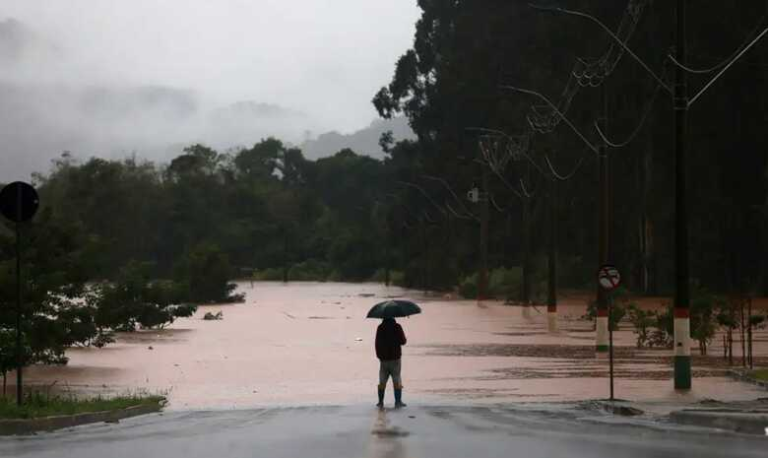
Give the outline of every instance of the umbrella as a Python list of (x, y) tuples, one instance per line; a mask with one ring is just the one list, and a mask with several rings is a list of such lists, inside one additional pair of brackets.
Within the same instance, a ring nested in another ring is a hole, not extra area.
[(400, 300), (391, 300), (379, 303), (373, 306), (367, 314), (367, 318), (374, 318), (405, 317), (416, 314), (421, 313), (420, 307), (416, 304), (410, 301)]

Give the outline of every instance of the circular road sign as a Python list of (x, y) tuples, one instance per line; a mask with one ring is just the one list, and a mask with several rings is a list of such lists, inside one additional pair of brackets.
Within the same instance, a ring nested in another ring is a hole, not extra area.
[(600, 286), (604, 289), (609, 291), (614, 289), (618, 287), (621, 282), (621, 276), (618, 270), (615, 266), (611, 265), (604, 265), (599, 269), (598, 278), (598, 282)]
[(35, 214), (39, 206), (39, 197), (35, 189), (30, 185), (26, 183), (17, 181), (6, 185), (0, 192), (0, 213), (8, 219), (18, 223), (30, 220)]

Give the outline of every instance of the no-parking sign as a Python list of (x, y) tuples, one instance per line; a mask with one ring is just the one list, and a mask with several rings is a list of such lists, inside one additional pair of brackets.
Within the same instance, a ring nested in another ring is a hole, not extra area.
[(599, 269), (598, 276), (598, 282), (601, 287), (605, 290), (610, 291), (616, 289), (620, 285), (621, 281), (621, 276), (618, 270), (615, 266), (611, 265), (604, 265)]

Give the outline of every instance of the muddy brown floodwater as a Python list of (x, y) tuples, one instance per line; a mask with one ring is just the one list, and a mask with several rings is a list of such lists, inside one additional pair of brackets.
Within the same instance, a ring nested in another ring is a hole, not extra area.
[[(546, 308), (534, 308), (530, 318), (524, 318), (520, 307), (493, 302), (482, 303), (425, 296), (418, 292), (372, 284), (302, 283), (239, 283), (239, 290), (247, 295), (245, 304), (200, 307), (193, 318), (179, 320), (166, 330), (119, 334), (118, 342), (103, 349), (89, 348), (69, 350), (70, 363), (66, 367), (30, 367), (26, 380), (36, 385), (55, 385), (53, 389), (85, 393), (119, 393), (138, 392), (167, 393), (172, 409), (245, 408), (268, 405), (375, 403), (378, 366), (372, 345), (378, 321), (363, 318), (372, 304), (390, 297), (411, 298), (422, 305), (423, 314), (400, 320), (409, 339), (404, 351), (403, 370), (405, 401), (440, 402), (565, 401), (608, 397), (607, 360), (595, 359), (592, 323), (578, 319), (585, 311), (584, 298), (562, 299), (559, 334), (546, 333)], [(694, 358), (694, 389), (688, 393), (676, 393), (672, 388), (670, 350), (635, 350), (632, 329), (623, 329), (616, 333), (616, 395), (622, 399), (641, 400), (754, 399), (762, 394), (753, 387), (726, 378), (724, 362), (717, 356)], [(757, 355), (768, 356), (767, 336), (760, 332), (755, 350)], [(205, 312), (223, 312), (221, 321), (203, 321)], [(718, 354), (717, 343), (710, 351)]]

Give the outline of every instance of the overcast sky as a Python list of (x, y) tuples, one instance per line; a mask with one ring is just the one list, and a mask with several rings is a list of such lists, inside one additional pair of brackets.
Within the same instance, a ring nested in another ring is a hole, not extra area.
[(227, 133), (235, 144), (257, 141), (259, 136), (275, 134), (296, 142), (307, 129), (317, 134), (327, 130), (350, 132), (368, 125), (377, 116), (370, 102), (377, 89), (390, 81), (396, 59), (411, 45), (419, 11), (414, 0), (3, 0), (0, 7), (0, 124), (2, 156), (0, 178), (8, 177), (8, 167), (28, 168), (39, 156), (48, 158), (67, 148), (82, 156), (115, 154), (117, 150), (151, 154), (162, 146), (200, 141), (223, 144)]

